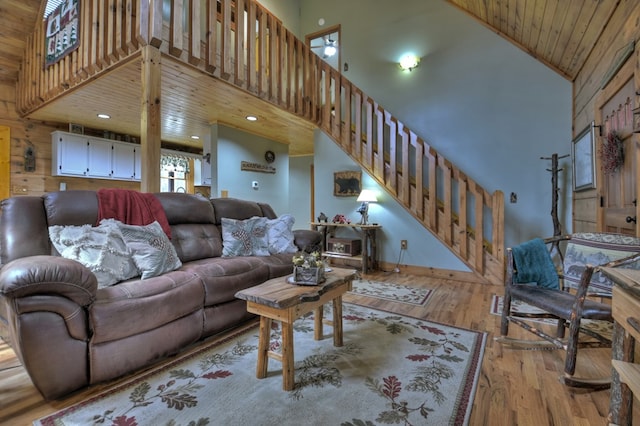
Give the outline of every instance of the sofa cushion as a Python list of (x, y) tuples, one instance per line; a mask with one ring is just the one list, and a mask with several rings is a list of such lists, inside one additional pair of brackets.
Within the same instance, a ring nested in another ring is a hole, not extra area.
[(292, 230), (295, 218), (289, 214), (286, 214), (274, 219), (267, 220), (268, 249), (270, 254), (293, 253), (297, 252), (298, 250), (294, 243), (294, 236)]
[(181, 261), (185, 262), (213, 257), (220, 257), (222, 254), (222, 237), (219, 227), (213, 224), (199, 223), (187, 223), (183, 224), (172, 225), (172, 237), (171, 241)]
[(89, 311), (93, 333), (92, 340), (93, 344), (117, 340), (144, 333), (176, 320), (184, 316), (202, 309), (204, 298), (204, 290), (201, 279), (193, 273), (179, 270), (166, 273), (160, 276), (150, 278), (145, 280), (135, 279), (123, 282), (115, 286), (99, 289), (96, 295), (96, 300)]
[(221, 219), (222, 226), (223, 246), (222, 257), (244, 256), (268, 256), (269, 252), (267, 228), (267, 219), (263, 217), (254, 217), (244, 220), (240, 220), (225, 218)]
[(49, 235), (54, 246), (61, 256), (70, 259), (77, 261), (85, 266), (93, 272), (97, 279), (99, 288), (112, 285), (120, 281), (128, 279), (138, 275), (139, 273), (135, 263), (131, 259), (129, 250), (118, 227), (112, 223), (106, 223), (94, 228), (89, 224), (78, 226), (71, 225), (67, 226), (56, 225), (49, 227)]
[(270, 269), (263, 259), (269, 259), (270, 257), (238, 257), (228, 258), (224, 257), (198, 260), (183, 264), (181, 271), (193, 272), (202, 279), (206, 293), (204, 306), (210, 306), (217, 305), (235, 300), (235, 293), (240, 290), (260, 284), (270, 278)]
[(127, 246), (130, 250), (134, 261), (141, 273), (143, 279), (154, 277), (179, 268), (182, 264), (178, 256), (174, 247), (168, 238), (160, 224), (156, 221), (144, 226), (129, 225), (115, 221), (118, 225)]
[(215, 198), (210, 200), (215, 212), (215, 216), (217, 224), (221, 224), (221, 218), (227, 218), (241, 220), (248, 219), (255, 216), (263, 216), (263, 211), (258, 203), (254, 202), (232, 198)]

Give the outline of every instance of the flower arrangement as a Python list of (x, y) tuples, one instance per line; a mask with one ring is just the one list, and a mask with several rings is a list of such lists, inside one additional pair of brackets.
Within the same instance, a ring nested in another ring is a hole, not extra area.
[(309, 254), (305, 253), (299, 255), (293, 256), (292, 260), (294, 265), (293, 277), (293, 281), (295, 284), (308, 285), (317, 285), (321, 283), (325, 280), (324, 269), (324, 263), (321, 259), (319, 252), (313, 252)]
[(299, 255), (293, 256), (292, 261), (294, 265), (300, 267), (304, 268), (319, 267), (324, 267), (324, 264), (320, 257), (320, 252), (315, 251), (311, 253), (303, 253)]
[(602, 169), (605, 174), (612, 174), (619, 170), (624, 162), (623, 142), (617, 132), (613, 131), (608, 134), (606, 140), (604, 140), (600, 147), (599, 154), (600, 156)]

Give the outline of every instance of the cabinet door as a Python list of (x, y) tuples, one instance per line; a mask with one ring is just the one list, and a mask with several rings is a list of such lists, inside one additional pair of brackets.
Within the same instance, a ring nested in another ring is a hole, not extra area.
[(111, 173), (112, 144), (110, 141), (89, 139), (88, 160), (88, 175), (92, 177), (105, 178), (110, 177)]
[(135, 151), (134, 162), (134, 180), (141, 181), (141, 150), (140, 146), (135, 146), (134, 153)]
[(135, 163), (136, 145), (125, 143), (118, 143), (114, 142), (113, 145), (112, 168), (112, 178), (116, 179), (131, 180), (135, 179)]
[(65, 134), (57, 136), (57, 140), (53, 141), (57, 144), (58, 160), (57, 174), (64, 175), (86, 176), (88, 171), (88, 139), (83, 136)]

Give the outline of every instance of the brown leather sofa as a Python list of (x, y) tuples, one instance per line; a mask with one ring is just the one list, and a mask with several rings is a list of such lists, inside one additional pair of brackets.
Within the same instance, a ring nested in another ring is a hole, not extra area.
[[(41, 196), (17, 196), (0, 202), (0, 333), (15, 351), (35, 385), (45, 398), (54, 399), (92, 384), (116, 378), (139, 369), (179, 351), (197, 341), (233, 327), (251, 318), (246, 311), (245, 302), (234, 297), (237, 291), (292, 272), (291, 254), (242, 257), (221, 257), (223, 246), (220, 218), (246, 219), (254, 216), (277, 217), (268, 204), (227, 198), (209, 200), (200, 196), (178, 193), (155, 193), (165, 211), (171, 230), (171, 241), (182, 263), (179, 269), (148, 279), (133, 278), (108, 287), (98, 289), (95, 275), (80, 263), (59, 256), (49, 239), (48, 226), (95, 224), (98, 216), (98, 203), (95, 191), (67, 191), (50, 193)], [(300, 249), (318, 247), (321, 234), (310, 230), (294, 230), (295, 244)]]

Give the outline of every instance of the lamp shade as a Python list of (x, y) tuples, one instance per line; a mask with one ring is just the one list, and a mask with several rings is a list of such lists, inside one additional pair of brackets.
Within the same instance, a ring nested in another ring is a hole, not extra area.
[(377, 202), (377, 198), (375, 192), (371, 190), (365, 189), (363, 189), (357, 199), (357, 202)]

